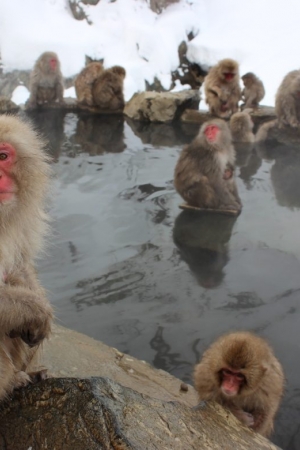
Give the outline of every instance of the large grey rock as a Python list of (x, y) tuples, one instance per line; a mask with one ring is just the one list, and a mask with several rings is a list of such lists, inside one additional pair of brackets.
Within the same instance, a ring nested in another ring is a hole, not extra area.
[(200, 95), (198, 90), (186, 90), (172, 93), (168, 92), (159, 93), (155, 92), (144, 92), (135, 94), (126, 105), (123, 113), (134, 120), (153, 122), (170, 122), (180, 117), (184, 110), (188, 108), (194, 109), (198, 109), (200, 101)]
[(0, 450), (41, 450), (45, 449), (82, 450), (112, 449), (125, 450), (213, 450), (220, 449), (241, 450), (252, 449), (261, 450), (266, 449), (270, 450), (275, 449), (269, 442), (249, 429), (241, 426), (235, 418), (217, 405), (205, 404), (195, 410), (177, 402), (167, 402), (157, 398), (152, 398), (125, 387), (109, 379), (100, 377), (88, 379), (51, 379), (15, 392), (14, 397), (0, 410)]

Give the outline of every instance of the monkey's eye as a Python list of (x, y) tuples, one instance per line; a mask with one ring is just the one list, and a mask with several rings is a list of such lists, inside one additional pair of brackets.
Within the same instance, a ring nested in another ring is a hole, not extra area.
[(6, 153), (0, 153), (0, 160), (5, 160), (9, 157), (8, 156)]

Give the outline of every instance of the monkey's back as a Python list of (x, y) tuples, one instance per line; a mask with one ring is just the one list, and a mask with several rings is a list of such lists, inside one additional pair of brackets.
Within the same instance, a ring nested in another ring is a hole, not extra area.
[(99, 108), (104, 109), (114, 110), (123, 109), (125, 103), (123, 93), (123, 78), (114, 72), (110, 68), (101, 74), (94, 83), (92, 89), (92, 93), (95, 103)]

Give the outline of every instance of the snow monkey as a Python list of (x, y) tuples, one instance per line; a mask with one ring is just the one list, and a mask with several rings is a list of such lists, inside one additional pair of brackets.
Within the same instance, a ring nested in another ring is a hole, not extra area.
[(52, 322), (52, 309), (38, 280), (33, 265), (33, 260), (42, 245), (43, 237), (47, 231), (47, 216), (45, 212), (45, 203), (49, 188), (50, 168), (47, 157), (43, 150), (44, 144), (29, 125), (12, 116), (1, 115), (0, 120), (0, 274), (1, 279), (0, 286), (0, 399), (2, 399), (15, 388), (27, 384), (30, 380), (29, 365), (33, 360), (42, 341), (49, 336)]
[(177, 191), (189, 205), (201, 208), (222, 209), (240, 211), (242, 207), (238, 193), (234, 175), (235, 152), (232, 142), (230, 130), (225, 122), (220, 119), (215, 119), (204, 123), (201, 127), (199, 133), (191, 143), (185, 147), (181, 153), (175, 169), (174, 180), (174, 184)]
[(230, 102), (230, 96), (231, 92), (228, 87), (224, 87), (220, 88), (217, 86), (208, 90), (209, 99), (210, 111), (211, 114), (220, 118), (227, 119), (232, 115), (232, 110), (229, 108), (232, 106)]
[(123, 110), (125, 103), (123, 93), (123, 84), (126, 73), (124, 68), (120, 66), (113, 66), (113, 67), (102, 72), (93, 85), (92, 92), (93, 97), (95, 105), (102, 109), (105, 109), (113, 111), (118, 110)]
[(288, 73), (284, 78), (277, 91), (275, 101), (275, 110), (277, 117), (275, 120), (265, 123), (260, 127), (256, 136), (256, 141), (259, 142), (268, 139), (269, 132), (274, 128), (290, 127), (296, 130), (300, 128), (300, 70), (295, 70)]
[(264, 436), (269, 436), (273, 429), (274, 417), (278, 409), (284, 388), (284, 375), (281, 365), (274, 355), (272, 349), (265, 340), (249, 332), (234, 332), (218, 338), (204, 353), (201, 362), (195, 366), (194, 377), (195, 385), (200, 400), (213, 400), (226, 407), (245, 425)]
[(30, 75), (30, 96), (28, 102), (28, 107), (35, 107), (44, 103), (57, 101), (61, 103), (63, 102), (63, 91), (64, 91), (62, 74), (60, 68), (60, 63), (57, 54), (53, 52), (45, 52), (38, 58)]
[(234, 142), (243, 143), (254, 143), (255, 137), (252, 130), (254, 125), (251, 118), (249, 113), (245, 110), (242, 112), (238, 112), (232, 115), (230, 119), (230, 127), (232, 138)]
[(75, 87), (77, 98), (79, 103), (85, 104), (89, 106), (93, 106), (94, 105), (92, 93), (92, 88), (95, 81), (104, 70), (102, 63), (98, 62), (90, 62), (79, 74), (75, 80)]
[(264, 86), (261, 80), (252, 72), (249, 72), (241, 77), (243, 81), (244, 85), (244, 89), (242, 91), (242, 99), (245, 103), (244, 102), (243, 108), (254, 108), (258, 107), (259, 103), (265, 96), (265, 91)]
[[(204, 86), (206, 102), (209, 106), (209, 110), (211, 114), (216, 114), (217, 112), (222, 110), (222, 100), (219, 93), (223, 91), (223, 95), (227, 95), (227, 111), (231, 111), (233, 113), (238, 111), (238, 103), (241, 97), (241, 91), (239, 83), (240, 78), (239, 73), (239, 67), (237, 62), (231, 59), (223, 59), (210, 69), (205, 79)], [(217, 93), (217, 96), (214, 94)]]

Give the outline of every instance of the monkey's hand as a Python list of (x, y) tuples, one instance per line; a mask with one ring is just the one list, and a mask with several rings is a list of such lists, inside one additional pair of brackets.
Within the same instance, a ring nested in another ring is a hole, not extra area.
[(230, 408), (233, 415), (241, 422), (245, 425), (249, 427), (253, 427), (255, 422), (254, 419), (253, 415), (241, 409), (235, 408)]
[(0, 288), (0, 327), (1, 331), (12, 338), (20, 337), (26, 343), (32, 347), (38, 345), (44, 339), (50, 335), (53, 312), (50, 304), (42, 292), (38, 295), (33, 291), (27, 288), (18, 286), (7, 286)]

